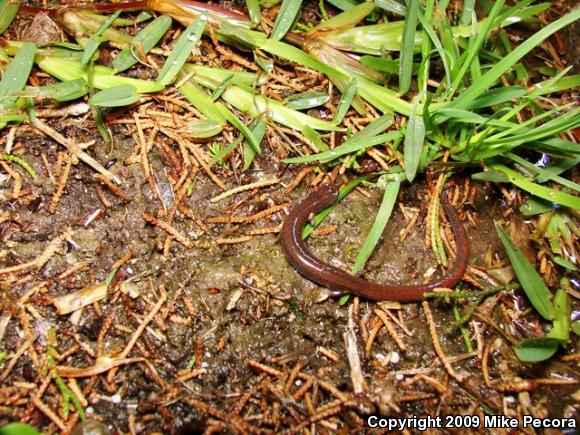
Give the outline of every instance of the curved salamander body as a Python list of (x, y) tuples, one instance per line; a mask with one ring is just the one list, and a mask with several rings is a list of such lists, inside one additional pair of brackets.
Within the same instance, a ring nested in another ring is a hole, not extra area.
[(335, 200), (338, 194), (338, 188), (332, 184), (326, 184), (308, 196), (306, 200), (293, 209), (284, 223), (281, 232), (281, 240), (283, 249), (289, 261), (302, 275), (324, 287), (334, 290), (350, 293), (373, 300), (388, 300), (406, 302), (423, 300), (424, 293), (441, 287), (451, 288), (462, 278), (467, 266), (469, 253), (467, 237), (463, 225), (454, 209), (446, 198), (442, 196), (442, 204), (446, 212), (456, 240), (457, 253), (453, 264), (446, 275), (438, 280), (425, 284), (413, 285), (391, 284), (378, 284), (350, 274), (338, 268), (323, 262), (311, 254), (302, 241), (302, 229), (312, 214), (316, 213), (328, 206)]

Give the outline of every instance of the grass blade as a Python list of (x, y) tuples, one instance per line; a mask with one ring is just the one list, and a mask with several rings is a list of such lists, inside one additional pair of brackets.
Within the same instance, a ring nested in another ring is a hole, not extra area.
[(466, 108), (473, 100), (477, 98), (489, 89), (505, 72), (511, 68), (524, 56), (534, 48), (542, 43), (549, 36), (570, 24), (580, 19), (580, 8), (577, 8), (568, 14), (549, 24), (530, 37), (525, 40), (519, 45), (508, 55), (503, 58), (490, 70), (481, 77), (481, 79), (471, 85), (467, 90), (463, 92), (454, 100), (449, 105), (457, 108)]
[[(544, 171), (550, 173), (554, 175), (558, 175), (574, 167), (580, 163), (580, 155), (572, 158), (557, 158), (552, 160), (548, 166), (544, 168)], [(540, 175), (536, 179), (537, 182), (542, 183), (548, 180), (548, 176)]]
[(417, 107), (421, 98), (419, 96), (416, 101), (409, 119), (405, 136), (404, 145), (404, 165), (405, 173), (409, 182), (412, 182), (416, 175), (420, 163), (425, 137), (425, 126), (423, 116), (417, 113)]
[(86, 44), (81, 61), (82, 65), (86, 65), (93, 56), (98, 48), (100, 44), (107, 39), (101, 36), (113, 23), (117, 19), (121, 13), (120, 9), (110, 16), (97, 30), (93, 36), (89, 40)]
[(192, 83), (184, 83), (178, 90), (190, 103), (206, 117), (210, 120), (216, 121), (220, 125), (225, 126), (226, 120), (218, 108), (216, 103), (202, 90)]
[(340, 125), (342, 122), (348, 110), (352, 103), (354, 97), (356, 93), (358, 86), (356, 79), (352, 79), (342, 96), (337, 107), (335, 115), (333, 121), (335, 125)]
[(407, 12), (407, 9), (405, 5), (398, 2), (394, 0), (375, 0), (376, 6), (389, 12), (403, 16), (405, 16)]
[(221, 68), (217, 68), (191, 64), (185, 64), (183, 70), (187, 73), (194, 73), (195, 81), (203, 86), (213, 90), (215, 90), (218, 85), (232, 75), (231, 84), (234, 85), (242, 85), (251, 88), (256, 80), (257, 75), (253, 73), (232, 70)]
[(315, 161), (322, 161), (327, 162), (335, 159), (343, 155), (358, 151), (378, 145), (383, 144), (388, 141), (396, 139), (403, 136), (401, 132), (397, 131), (379, 135), (369, 138), (362, 138), (354, 136), (340, 146), (331, 150), (325, 151), (317, 154), (293, 158), (285, 159), (282, 161), (285, 163), (307, 163)]
[(205, 15), (201, 15), (190, 24), (178, 39), (171, 53), (167, 59), (160, 72), (157, 81), (166, 86), (173, 81), (186, 62), (189, 56), (201, 37), (206, 25), (207, 19)]
[(19, 96), (29, 97), (46, 98), (55, 100), (61, 102), (70, 101), (81, 97), (87, 94), (88, 90), (88, 86), (85, 80), (81, 79), (76, 79), (39, 87), (28, 87), (23, 91), (18, 93)]
[(494, 89), (490, 89), (466, 106), (466, 109), (479, 109), (491, 106), (503, 104), (511, 100), (514, 100), (527, 94), (527, 90), (525, 88), (516, 86), (505, 87)]
[[(378, 71), (385, 72), (391, 74), (398, 74), (399, 68), (399, 61), (367, 55), (361, 56), (360, 61), (362, 65), (374, 69)], [(417, 74), (420, 64), (418, 63), (413, 63), (412, 73), (413, 75)]]
[[(250, 125), (250, 127), (255, 123), (257, 124), (252, 128), (252, 132), (256, 138), (259, 143), (261, 143), (265, 134), (267, 127), (265, 123), (256, 118)], [(254, 150), (247, 142), (244, 146), (243, 153), (244, 164), (243, 171), (247, 170), (250, 166), (256, 154)]]
[(363, 269), (381, 237), (390, 217), (396, 201), (401, 182), (398, 180), (387, 182), (379, 210), (375, 219), (364, 241), (360, 251), (356, 258), (351, 270), (352, 274), (356, 274)]
[(195, 120), (191, 121), (189, 125), (192, 135), (197, 138), (207, 138), (212, 137), (220, 133), (223, 129), (223, 125), (218, 122), (214, 120), (208, 119), (202, 120)]
[(281, 40), (291, 28), (301, 8), (302, 0), (283, 0), (282, 4), (279, 11), (270, 36), (270, 39), (277, 40)]
[(2, 34), (10, 25), (18, 12), (20, 5), (20, 0), (2, 0), (0, 3), (0, 34)]
[(12, 103), (16, 101), (17, 97), (12, 95), (21, 91), (24, 87), (27, 81), (31, 71), (36, 51), (36, 46), (32, 43), (26, 41), (22, 46), (13, 59), (4, 73), (0, 85), (0, 105), (4, 105)]
[(562, 289), (558, 289), (554, 297), (553, 304), (554, 319), (552, 330), (547, 335), (548, 337), (557, 339), (564, 343), (568, 342), (569, 337), (570, 325), (569, 318), (570, 320), (570, 303), (568, 294)]
[(255, 25), (256, 25), (260, 23), (262, 18), (261, 15), (259, 0), (246, 0), (246, 4), (250, 18), (251, 22)]
[(544, 281), (534, 267), (518, 249), (509, 237), (501, 225), (497, 225), (497, 231), (506, 251), (515, 274), (529, 300), (539, 314), (546, 320), (552, 320), (553, 316), (553, 308), (550, 300), (551, 294)]
[(242, 133), (252, 148), (255, 153), (261, 153), (260, 143), (255, 136), (251, 130), (232, 112), (225, 106), (221, 103), (215, 103), (218, 109), (222, 115), (225, 119)]
[(265, 72), (268, 77), (272, 74), (274, 67), (274, 62), (270, 59), (261, 56), (254, 52), (254, 60), (257, 65)]
[(461, 17), (460, 21), (462, 25), (468, 25), (471, 23), (472, 13), (474, 11), (475, 5), (475, 0), (465, 0), (463, 1)]
[(225, 90), (231, 83), (233, 79), (234, 75), (230, 74), (216, 86), (211, 95), (211, 97), (213, 101), (217, 101), (221, 96)]
[(545, 361), (554, 355), (560, 346), (560, 340), (548, 337), (541, 337), (539, 338), (531, 338), (522, 340), (515, 348), (514, 350), (519, 359), (525, 362), (534, 362)]
[[(425, 18), (419, 13), (418, 18), (422, 25), (424, 31), (428, 36), (433, 43), (442, 61), (444, 68), (446, 72), (445, 76), (445, 80), (449, 83), (451, 76), (451, 70), (448, 62), (446, 53), (441, 43), (434, 30), (426, 18)], [(425, 55), (423, 59), (423, 66), (424, 64), (426, 69), (430, 62), (428, 56), (428, 50), (422, 50), (425, 51)], [(426, 88), (426, 84), (427, 80), (422, 80), (423, 84), (420, 89), (423, 90)], [(425, 39), (424, 44), (428, 41)]]
[(255, 95), (237, 86), (229, 86), (223, 93), (222, 98), (237, 109), (254, 117), (258, 117), (265, 113), (274, 121), (281, 124), (300, 131), (306, 125), (310, 125), (313, 129), (328, 131), (339, 130), (333, 123), (307, 115), (301, 112), (284, 107), (281, 103), (275, 100), (263, 97), (259, 95)]
[(399, 89), (400, 93), (405, 94), (410, 88), (412, 73), (415, 42), (415, 35), (417, 24), (420, 4), (419, 0), (409, 0), (408, 5), (408, 11), (405, 19), (405, 23), (403, 33), (403, 37), (401, 45), (399, 77)]
[(395, 138), (402, 137), (401, 132), (394, 132), (397, 134), (380, 134), (385, 131), (393, 124), (394, 120), (392, 115), (383, 115), (372, 122), (363, 129), (351, 137), (338, 147), (330, 151), (326, 145), (322, 148), (323, 152), (312, 156), (306, 156), (282, 160), (286, 163), (304, 163), (318, 160), (323, 161), (329, 161), (348, 153), (379, 144), (383, 141), (389, 140)]
[(531, 181), (526, 177), (515, 171), (503, 165), (494, 163), (490, 165), (490, 168), (504, 172), (509, 178), (510, 182), (520, 188), (532, 194), (541, 198), (576, 210), (580, 210), (580, 198), (561, 191), (549, 188), (535, 183)]
[(371, 175), (366, 175), (352, 180), (346, 185), (341, 188), (337, 197), (334, 203), (318, 213), (310, 220), (313, 223), (309, 223), (303, 228), (302, 235), (303, 240), (307, 239), (314, 229), (318, 227), (330, 213), (337, 203), (338, 203), (360, 184), (367, 179), (371, 177)]
[(346, 11), (352, 8), (357, 6), (357, 2), (354, 0), (327, 0), (328, 2), (329, 3), (341, 10)]
[(314, 144), (318, 151), (325, 151), (330, 150), (328, 146), (322, 139), (318, 133), (313, 129), (307, 125), (302, 129), (302, 134)]
[[(139, 93), (145, 93), (158, 92), (163, 89), (163, 85), (153, 81), (143, 80), (114, 75), (114, 71), (110, 68), (100, 65), (95, 65), (93, 75), (93, 84), (96, 89), (104, 89), (116, 86), (127, 85), (133, 85)], [(44, 56), (37, 61), (38, 66), (47, 73), (63, 81), (82, 79), (88, 82), (87, 68), (78, 61), (64, 59), (48, 56)]]
[(132, 40), (130, 46), (123, 49), (112, 62), (113, 67), (117, 73), (125, 70), (137, 63), (138, 59), (135, 54), (140, 55), (148, 53), (159, 41), (171, 26), (172, 18), (163, 15), (158, 17), (139, 32), (135, 36)]
[(123, 86), (118, 86), (99, 91), (90, 97), (89, 104), (93, 106), (106, 107), (115, 107), (128, 106), (140, 100), (140, 96), (137, 92), (135, 87), (130, 85), (121, 85)]
[(454, 78), (453, 82), (450, 88), (446, 93), (449, 99), (452, 98), (462, 82), (465, 75), (470, 68), (471, 64), (478, 55), (479, 50), (490, 31), (495, 25), (496, 19), (505, 1), (503, 0), (497, 0), (495, 3), (488, 17), (483, 26), (479, 31), (473, 42), (469, 46), (467, 57), (462, 63), (458, 72)]
[(544, 180), (549, 179), (556, 182), (577, 192), (580, 192), (580, 185), (572, 181), (554, 174), (541, 168), (514, 154), (510, 152), (504, 155), (513, 161), (524, 167), (525, 169), (542, 176)]
[(309, 31), (309, 35), (313, 35), (318, 32), (322, 32), (354, 27), (373, 11), (375, 6), (372, 2), (364, 2), (348, 10), (348, 12), (344, 12), (322, 22)]
[(330, 97), (328, 93), (322, 92), (306, 92), (291, 96), (285, 99), (283, 103), (285, 107), (295, 110), (301, 110), (308, 109), (320, 106), (327, 103)]

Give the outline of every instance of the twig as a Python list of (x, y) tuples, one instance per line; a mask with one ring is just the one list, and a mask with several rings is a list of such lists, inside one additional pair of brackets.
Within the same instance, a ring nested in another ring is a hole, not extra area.
[(85, 152), (81, 149), (95, 143), (92, 141), (83, 145), (79, 145), (75, 144), (70, 140), (66, 138), (36, 117), (35, 117), (32, 122), (34, 126), (57, 142), (65, 147), (73, 157), (83, 161), (85, 163), (90, 166), (98, 172), (111, 179), (117, 184), (121, 184), (120, 179), (106, 169), (99, 163)]
[(343, 334), (348, 359), (350, 367), (350, 372), (354, 393), (358, 395), (366, 393), (367, 387), (362, 370), (360, 359), (358, 352), (356, 335), (354, 329), (354, 315), (353, 306), (352, 303), (349, 307), (349, 317), (347, 331)]

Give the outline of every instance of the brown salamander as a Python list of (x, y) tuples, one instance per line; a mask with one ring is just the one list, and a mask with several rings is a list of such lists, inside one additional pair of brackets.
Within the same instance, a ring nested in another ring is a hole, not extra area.
[(281, 240), (283, 249), (289, 261), (295, 269), (308, 279), (334, 291), (350, 293), (372, 300), (388, 300), (406, 302), (422, 300), (425, 292), (442, 287), (451, 288), (461, 279), (467, 267), (469, 252), (467, 237), (463, 225), (454, 209), (449, 202), (446, 197), (442, 196), (442, 204), (446, 212), (456, 240), (456, 256), (453, 264), (445, 275), (440, 279), (424, 284), (413, 285), (393, 284), (378, 284), (350, 274), (338, 268), (323, 262), (312, 255), (305, 245), (302, 239), (302, 229), (312, 215), (330, 205), (337, 198), (338, 190), (334, 184), (326, 184), (307, 197), (304, 201), (292, 210), (283, 225), (281, 232)]

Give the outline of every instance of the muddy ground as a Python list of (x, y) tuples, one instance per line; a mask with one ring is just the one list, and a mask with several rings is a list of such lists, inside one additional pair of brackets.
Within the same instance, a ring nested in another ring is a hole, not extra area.
[[(452, 302), (441, 299), (422, 304), (374, 303), (352, 297), (344, 304), (300, 275), (286, 262), (277, 233), (289, 210), (301, 202), (321, 179), (319, 171), (280, 163), (291, 151), (277, 129), (269, 128), (262, 153), (250, 169), (242, 173), (240, 156), (232, 156), (226, 168), (214, 163), (210, 172), (228, 188), (278, 178), (273, 185), (244, 191), (217, 202), (210, 201), (223, 191), (189, 152), (189, 167), (176, 140), (156, 132), (146, 163), (153, 181), (145, 176), (139, 141), (134, 114), (144, 121), (154, 118), (152, 109), (174, 114), (180, 121), (196, 116), (178, 105), (155, 97), (141, 106), (106, 114), (114, 140), (110, 146), (102, 142), (89, 112), (76, 116), (46, 116), (41, 119), (61, 134), (80, 143), (95, 140), (88, 152), (123, 181), (116, 194), (82, 162), (72, 164), (60, 200), (49, 210), (67, 167), (64, 148), (26, 123), (13, 130), (14, 151), (39, 174), (35, 182), (17, 165), (8, 166), (21, 177), (22, 189), (14, 196), (15, 181), (6, 168), (0, 170), (0, 269), (34, 261), (57, 238), (55, 250), (46, 262), (3, 276), (0, 350), (8, 353), (0, 371), (0, 424), (21, 419), (49, 433), (62, 431), (42, 406), (53, 412), (69, 431), (80, 421), (74, 406), (66, 416), (61, 408), (62, 392), (51, 373), (58, 372), (70, 388), (77, 388), (87, 418), (101, 422), (110, 432), (165, 433), (227, 433), (278, 432), (295, 429), (311, 433), (363, 433), (368, 415), (396, 416), (501, 414), (516, 417), (528, 414), (540, 417), (578, 417), (578, 342), (572, 342), (547, 363), (522, 364), (513, 353), (513, 345), (523, 338), (542, 335), (542, 323), (519, 290), (501, 290), (511, 277), (494, 222), (505, 222), (519, 247), (539, 265), (542, 258), (531, 238), (535, 223), (524, 220), (516, 208), (526, 198), (517, 190), (469, 180), (469, 167), (450, 178), (446, 187), (464, 223), (470, 242), (470, 267), (460, 289), (479, 292), (497, 288), (474, 305), (469, 300), (458, 303), (460, 313), (473, 312), (465, 327), (474, 349), (469, 351), (455, 321)], [(439, 173), (433, 168), (412, 186), (403, 185), (398, 205), (363, 275), (379, 282), (423, 282), (442, 273), (425, 240), (427, 207)], [(363, 185), (341, 202), (308, 242), (315, 253), (336, 266), (349, 269), (373, 221), (383, 191)], [(85, 306), (80, 314), (57, 314), (54, 298), (105, 281), (120, 259), (106, 298)], [(134, 336), (137, 340), (117, 368), (71, 378), (62, 367), (88, 368), (98, 366), (99, 357), (120, 355)], [(216, 217), (251, 216), (277, 205), (287, 206), (250, 223), (213, 223)], [(181, 243), (158, 223), (174, 212), (170, 225), (187, 243)], [(550, 284), (557, 283), (558, 270), (552, 264), (543, 275)], [(282, 65), (280, 75), (292, 80), (292, 65)], [(348, 168), (337, 180), (347, 182), (357, 174)], [(315, 88), (325, 89), (328, 84), (312, 73)], [(0, 144), (7, 143), (10, 129), (1, 131)], [(207, 144), (198, 143), (202, 158), (207, 158)], [(185, 101), (169, 90), (163, 95)], [(49, 80), (36, 70), (36, 81)], [(13, 26), (27, 25), (26, 17)], [(183, 211), (174, 205), (179, 196)], [(295, 186), (297, 175), (305, 177)]]

